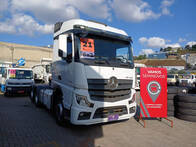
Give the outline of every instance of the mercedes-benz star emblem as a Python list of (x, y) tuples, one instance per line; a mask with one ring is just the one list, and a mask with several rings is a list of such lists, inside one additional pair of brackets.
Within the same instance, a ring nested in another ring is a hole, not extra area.
[(118, 86), (118, 82), (117, 78), (113, 76), (114, 77), (112, 77), (108, 80), (108, 84), (111, 89), (116, 89)]

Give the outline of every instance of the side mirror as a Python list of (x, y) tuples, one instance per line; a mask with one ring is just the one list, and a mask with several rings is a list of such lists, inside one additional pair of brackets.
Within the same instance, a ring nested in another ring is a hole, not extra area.
[(67, 39), (68, 35), (66, 34), (62, 35), (59, 35), (59, 45), (58, 56), (64, 58), (68, 57), (67, 56)]

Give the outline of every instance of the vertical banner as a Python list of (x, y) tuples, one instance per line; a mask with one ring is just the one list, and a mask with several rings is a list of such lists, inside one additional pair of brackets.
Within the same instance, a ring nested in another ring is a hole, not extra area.
[(167, 69), (165, 68), (141, 68), (140, 73), (140, 93), (141, 97), (140, 106), (140, 116), (143, 117), (167, 117)]

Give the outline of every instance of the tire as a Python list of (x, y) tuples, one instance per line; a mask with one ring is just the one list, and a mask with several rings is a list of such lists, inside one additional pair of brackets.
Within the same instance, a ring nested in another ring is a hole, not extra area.
[(32, 89), (29, 95), (31, 102), (34, 103), (34, 91)]
[(170, 94), (177, 94), (178, 92), (178, 88), (175, 86), (168, 86), (167, 89), (167, 93)]
[(34, 97), (34, 102), (36, 107), (40, 107), (40, 104), (38, 95), (36, 94)]
[(167, 116), (174, 116), (174, 111), (167, 111)]
[(196, 94), (196, 87), (193, 87), (189, 89), (188, 92), (188, 93), (192, 94)]
[(173, 100), (176, 96), (178, 94), (167, 94), (167, 99), (169, 100)]
[(196, 103), (188, 103), (182, 102), (178, 102), (176, 103), (177, 107), (176, 107), (178, 110), (178, 107), (184, 109), (191, 109), (196, 110)]
[(186, 87), (178, 87), (178, 94), (184, 94), (188, 93), (188, 88)]
[(179, 108), (175, 111), (178, 113), (182, 114), (183, 115), (187, 115), (196, 116), (196, 110), (188, 109)]
[(172, 105), (168, 105), (167, 108), (168, 111), (174, 111), (175, 109), (176, 108)]
[(196, 122), (196, 116), (188, 115), (184, 115), (179, 113), (178, 112), (175, 116), (180, 119), (193, 122)]
[(65, 125), (64, 124), (63, 111), (63, 107), (61, 103), (57, 103), (55, 106), (55, 115), (56, 123), (61, 126)]
[[(181, 94), (177, 96), (177, 101), (182, 102), (191, 103), (196, 103), (196, 94)], [(195, 104), (195, 105), (196, 105), (196, 104)]]
[(8, 92), (5, 91), (4, 95), (5, 97), (9, 97), (9, 96)]

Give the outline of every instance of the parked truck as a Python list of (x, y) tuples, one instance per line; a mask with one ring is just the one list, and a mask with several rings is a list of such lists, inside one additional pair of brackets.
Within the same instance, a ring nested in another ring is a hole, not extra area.
[(54, 29), (53, 61), (52, 66), (52, 79), (50, 85), (34, 85), (31, 94), (31, 99), (35, 104), (36, 106), (43, 105), (48, 109), (55, 114), (55, 117), (58, 124), (63, 124), (67, 120), (76, 125), (87, 125), (106, 122), (122, 120), (128, 119), (135, 115), (136, 110), (135, 91), (135, 71), (131, 44), (132, 42), (131, 37), (128, 36), (126, 32), (109, 26), (105, 24), (92, 21), (87, 21), (79, 19), (69, 20), (70, 21), (56, 23)]
[(6, 68), (7, 68), (11, 66), (11, 62), (0, 62), (0, 89), (1, 89), (2, 75), (5, 69)]
[(36, 83), (49, 83), (49, 82), (51, 78), (51, 64), (36, 64), (38, 65), (34, 65), (32, 68), (33, 72), (33, 76)]
[(32, 70), (27, 68), (5, 68), (5, 69), (2, 75), (1, 88), (1, 90), (4, 94), (6, 96), (13, 94), (27, 94), (29, 95), (31, 91), (31, 89), (34, 83)]
[(176, 86), (180, 85), (179, 84), (178, 74), (168, 74), (167, 77), (167, 84), (173, 86), (175, 85)]
[(195, 87), (196, 83), (196, 75), (192, 74), (185, 74), (177, 76), (179, 77), (179, 84), (183, 86), (188, 86)]

